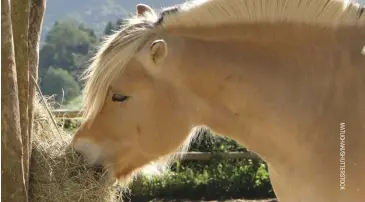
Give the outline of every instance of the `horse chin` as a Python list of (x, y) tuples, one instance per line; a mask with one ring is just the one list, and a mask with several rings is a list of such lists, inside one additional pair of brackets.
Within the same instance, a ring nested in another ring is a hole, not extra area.
[(118, 163), (114, 161), (111, 159), (105, 159), (103, 162), (97, 165), (92, 165), (92, 169), (95, 171), (96, 175), (100, 176), (98, 180), (102, 184), (106, 186), (120, 185), (125, 186), (129, 185), (133, 180), (133, 177), (137, 174), (139, 170), (138, 167), (131, 166), (131, 164), (128, 165), (130, 166), (122, 166)]
[(131, 182), (133, 181), (133, 177), (138, 173), (136, 172), (130, 172), (118, 170), (116, 173), (116, 170), (112, 168), (108, 168), (107, 171), (107, 177), (104, 182), (105, 185), (108, 186), (115, 186), (128, 187)]
[(114, 169), (110, 168), (105, 167), (107, 166), (101, 165), (93, 165), (89, 167), (92, 171), (93, 171), (96, 182), (97, 180), (100, 184), (100, 185), (109, 187), (110, 186), (116, 186), (119, 184), (124, 184), (124, 179), (118, 179), (115, 174)]

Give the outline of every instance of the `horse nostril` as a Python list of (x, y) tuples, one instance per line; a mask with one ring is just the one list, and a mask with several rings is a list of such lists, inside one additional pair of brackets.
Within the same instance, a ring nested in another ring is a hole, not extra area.
[(101, 155), (101, 150), (99, 146), (92, 141), (87, 139), (82, 138), (75, 140), (73, 143), (73, 147), (76, 151), (77, 155), (82, 155), (87, 163), (92, 165), (94, 164), (98, 164), (100, 163)]

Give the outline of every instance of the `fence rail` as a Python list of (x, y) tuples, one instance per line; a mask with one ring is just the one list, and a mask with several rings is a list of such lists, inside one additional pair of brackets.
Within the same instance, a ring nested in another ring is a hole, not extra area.
[[(210, 160), (215, 157), (221, 158), (225, 160), (232, 159), (243, 159), (262, 160), (259, 156), (254, 153), (250, 152), (219, 152), (215, 153), (207, 152), (186, 152), (184, 153), (178, 153), (178, 155), (184, 155), (183, 160), (191, 160), (202, 161), (206, 161)], [(83, 112), (78, 110), (74, 110), (56, 109), (58, 110), (53, 110), (52, 113), (58, 118), (77, 118), (81, 117), (82, 113)]]
[(76, 110), (57, 109), (56, 110), (52, 110), (52, 113), (56, 116), (54, 117), (61, 118), (78, 118), (82, 116), (82, 111)]
[(249, 152), (219, 152), (215, 153), (207, 152), (186, 152), (185, 154), (184, 152), (184, 156), (183, 160), (189, 160), (206, 161), (210, 160), (215, 157), (215, 156), (224, 160), (233, 159), (246, 159), (257, 160), (261, 160), (261, 158), (257, 155), (255, 153)]

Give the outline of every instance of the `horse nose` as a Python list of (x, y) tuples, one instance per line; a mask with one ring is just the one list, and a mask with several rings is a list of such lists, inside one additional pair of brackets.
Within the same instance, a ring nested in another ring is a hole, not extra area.
[(83, 137), (81, 138), (74, 138), (72, 142), (72, 146), (77, 152), (81, 153), (88, 165), (100, 165), (101, 163), (101, 147), (94, 142), (90, 140)]

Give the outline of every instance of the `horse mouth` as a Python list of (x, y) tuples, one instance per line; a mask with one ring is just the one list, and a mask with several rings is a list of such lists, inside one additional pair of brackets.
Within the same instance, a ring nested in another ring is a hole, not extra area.
[(102, 165), (94, 165), (90, 167), (90, 169), (94, 175), (95, 180), (100, 181), (106, 177), (107, 175), (108, 177), (108, 170)]
[(106, 178), (110, 177), (109, 176), (108, 173), (109, 173), (108, 169), (100, 162), (102, 161), (95, 161), (91, 162), (82, 152), (70, 147), (69, 146), (67, 154), (72, 154), (71, 161), (75, 162), (84, 172), (88, 172), (89, 173), (93, 176), (95, 180), (101, 182), (99, 181), (110, 180)]
[(112, 158), (97, 158), (91, 158), (83, 153), (85, 152), (73, 148), (72, 151), (74, 157), (76, 157), (76, 161), (80, 163), (80, 167), (83, 167), (83, 172), (87, 172), (91, 174), (94, 180), (98, 182), (104, 186), (113, 186), (115, 185), (126, 186), (133, 181), (133, 177), (137, 174), (139, 169), (130, 165), (128, 166), (116, 166), (120, 164), (114, 162)]

